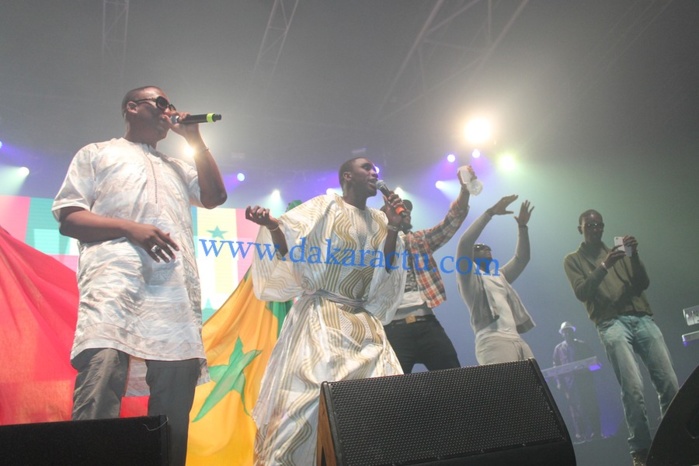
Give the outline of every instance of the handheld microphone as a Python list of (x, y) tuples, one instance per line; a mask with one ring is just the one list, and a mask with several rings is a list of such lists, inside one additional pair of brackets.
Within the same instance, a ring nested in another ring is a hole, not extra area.
[(221, 114), (210, 113), (206, 114), (197, 114), (189, 115), (185, 118), (181, 118), (177, 115), (171, 116), (171, 120), (172, 124), (187, 124), (208, 123), (218, 121), (222, 119)]
[[(377, 189), (378, 189), (387, 197), (393, 194), (386, 184), (383, 180), (378, 180), (376, 184)], [(394, 209), (396, 213), (400, 215), (405, 218), (410, 214), (402, 204)], [(400, 228), (405, 232), (409, 231), (412, 227), (412, 225), (404, 220)]]

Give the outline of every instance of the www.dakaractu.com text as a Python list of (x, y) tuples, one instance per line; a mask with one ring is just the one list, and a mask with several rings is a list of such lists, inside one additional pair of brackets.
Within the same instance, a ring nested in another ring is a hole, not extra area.
[[(352, 267), (385, 267), (388, 258), (388, 268), (395, 270), (402, 268), (408, 270), (411, 266), (416, 270), (432, 270), (427, 254), (411, 254), (407, 251), (385, 255), (382, 250), (343, 248), (333, 247), (331, 239), (326, 239), (324, 247), (307, 245), (305, 236), (298, 244), (290, 247), (286, 255), (282, 256), (278, 255), (279, 245), (246, 241), (199, 239), (204, 255), (217, 257), (228, 254), (235, 259), (246, 259), (251, 253), (262, 259), (272, 260), (277, 256), (280, 260), (298, 263), (336, 265)], [(448, 255), (443, 257), (436, 263), (440, 272), (447, 274), (456, 273), (461, 274), (492, 275), (499, 276), (499, 264), (496, 259), (472, 258), (465, 256), (456, 257)], [(481, 265), (487, 265), (486, 271), (482, 270)]]

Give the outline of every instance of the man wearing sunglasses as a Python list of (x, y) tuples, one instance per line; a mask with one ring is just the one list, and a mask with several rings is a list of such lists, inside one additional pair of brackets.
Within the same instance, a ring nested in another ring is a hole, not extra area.
[(513, 214), (506, 208), (519, 197), (511, 195), (504, 197), (472, 223), (462, 236), (457, 247), (457, 257), (471, 257), (475, 271), (457, 274), (457, 286), (471, 313), (470, 322), (475, 334), (476, 357), (479, 364), (489, 364), (519, 361), (535, 357), (530, 348), (520, 335), (536, 326), (533, 320), (511, 284), (518, 278), (530, 260), (530, 248), (527, 225), (533, 209), (528, 201), (523, 202), (518, 216), (514, 217), (518, 226), (518, 239), (515, 254), (502, 268), (493, 257), (490, 247), (481, 243), (475, 244), (485, 227), (494, 216)]
[(648, 451), (652, 441), (645, 405), (643, 379), (634, 352), (646, 366), (659, 398), (661, 413), (664, 415), (678, 390), (678, 383), (669, 352), (661, 332), (652, 319), (652, 311), (644, 292), (650, 284), (648, 276), (639, 256), (637, 240), (632, 236), (623, 236), (624, 249), (619, 245), (610, 249), (603, 242), (604, 223), (601, 214), (595, 210), (587, 210), (579, 216), (578, 230), (584, 240), (576, 252), (568, 254), (564, 260), (564, 269), (577, 299), (584, 303), (589, 317), (596, 326), (598, 334), (621, 387), (622, 402), (629, 434), (628, 442), (634, 466), (645, 465)]
[[(185, 465), (189, 414), (196, 384), (209, 379), (201, 335), (200, 288), (194, 253), (191, 205), (213, 208), (224, 203), (227, 197), (219, 169), (202, 138), (197, 124), (181, 125), (170, 120), (174, 115), (183, 118), (188, 114), (178, 112), (161, 89), (149, 86), (128, 91), (120, 107), (127, 127), (124, 137), (87, 145), (76, 154), (53, 204), (53, 212), (60, 224), (60, 233), (78, 239), (80, 257), (78, 271), (80, 298), (77, 327), (70, 361), (78, 371), (74, 391), (73, 420), (119, 418), (121, 400), (126, 392), (129, 366), (146, 365), (146, 381), (149, 390), (148, 415), (167, 415), (170, 431), (170, 465)], [(171, 130), (182, 136), (195, 152), (193, 165), (156, 151), (156, 144)]]

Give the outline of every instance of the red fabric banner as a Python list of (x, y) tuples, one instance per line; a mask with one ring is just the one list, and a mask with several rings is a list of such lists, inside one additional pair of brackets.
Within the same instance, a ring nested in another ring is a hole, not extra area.
[[(75, 372), (69, 360), (77, 316), (78, 294), (75, 272), (51, 257), (14, 238), (0, 226), (0, 425), (70, 420)], [(125, 399), (122, 405), (122, 416), (139, 416), (145, 414), (145, 397), (133, 399)]]

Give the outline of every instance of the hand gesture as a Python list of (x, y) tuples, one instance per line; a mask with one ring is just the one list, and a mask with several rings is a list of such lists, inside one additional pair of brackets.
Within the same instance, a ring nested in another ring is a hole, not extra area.
[(139, 246), (145, 250), (152, 259), (159, 263), (162, 258), (166, 263), (175, 259), (175, 255), (174, 251), (179, 251), (179, 246), (171, 239), (170, 234), (163, 231), (153, 225), (132, 222), (125, 235), (129, 241)]
[(531, 205), (528, 199), (521, 204), (519, 215), (514, 217), (517, 222), (519, 226), (526, 226), (530, 219), (531, 213), (535, 207), (530, 207)]
[(246, 208), (245, 215), (246, 219), (272, 230), (272, 229), (276, 229), (279, 225), (279, 221), (271, 215), (269, 209), (258, 206), (249, 206)]
[(502, 198), (493, 206), (489, 210), (492, 215), (504, 215), (514, 213), (512, 211), (507, 210), (507, 207), (518, 198), (518, 195), (510, 195)]

